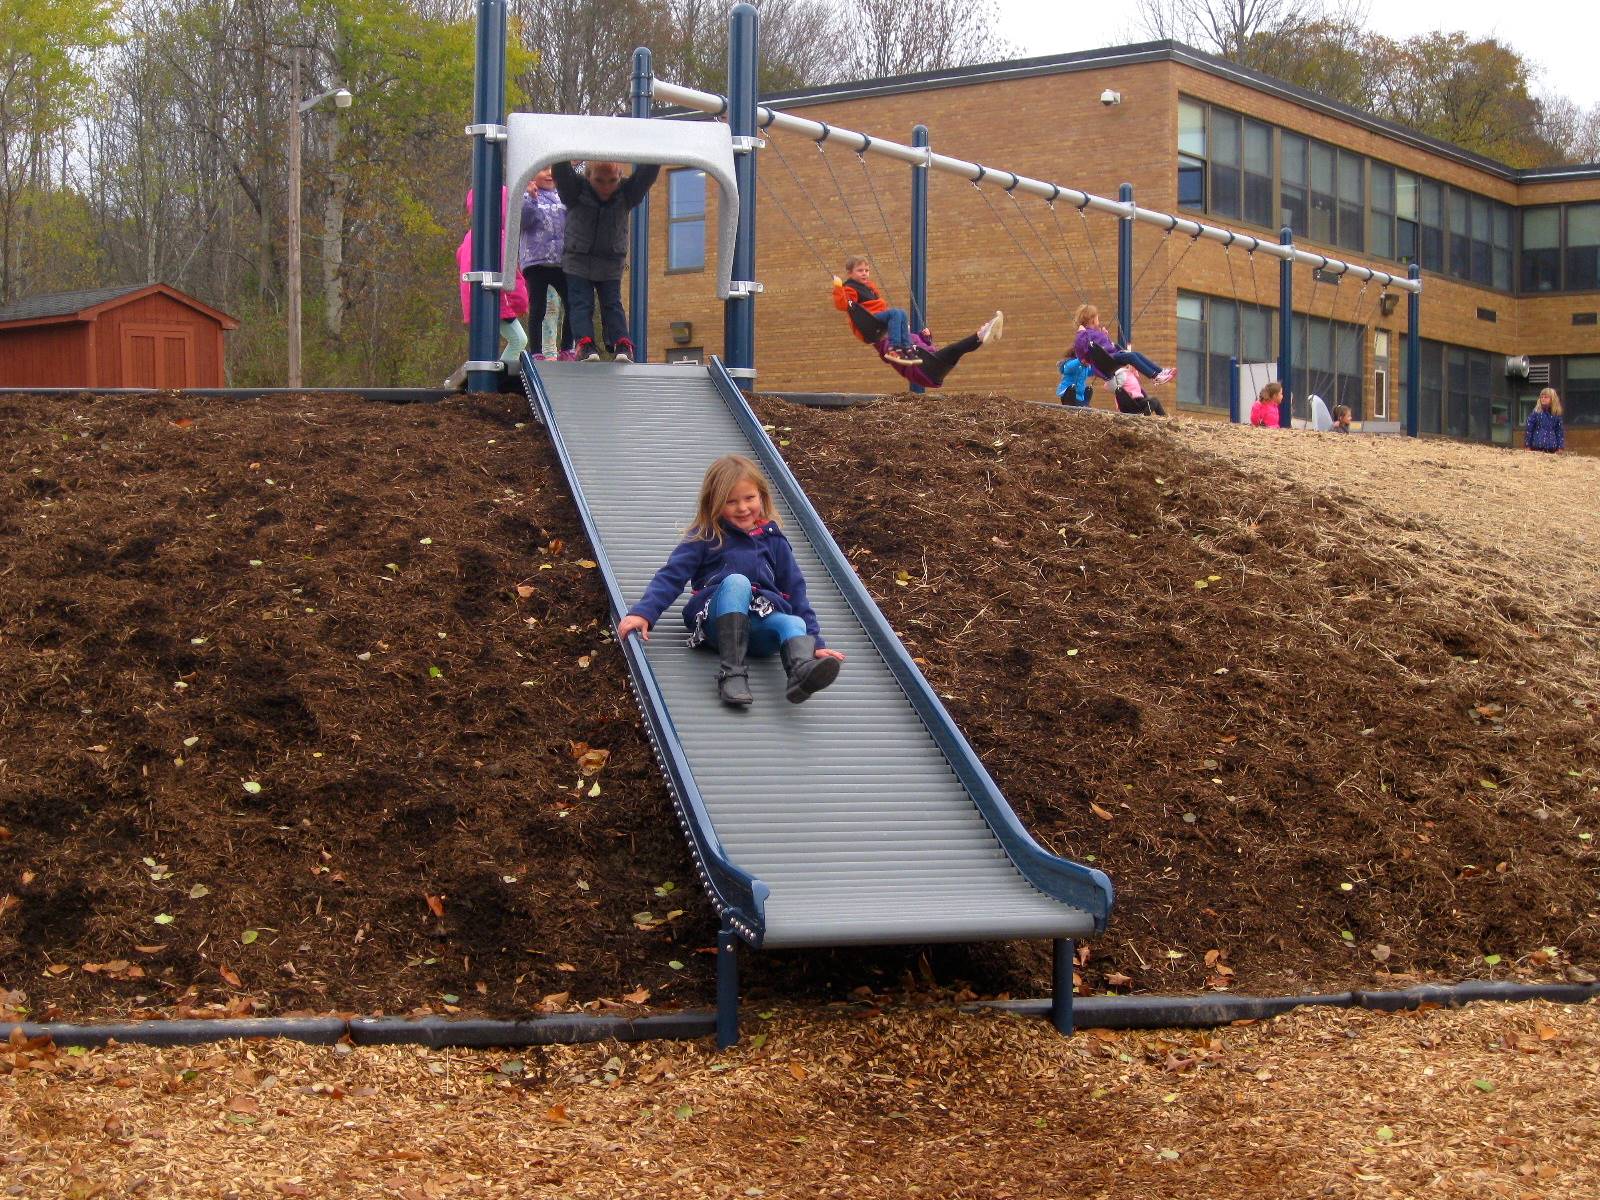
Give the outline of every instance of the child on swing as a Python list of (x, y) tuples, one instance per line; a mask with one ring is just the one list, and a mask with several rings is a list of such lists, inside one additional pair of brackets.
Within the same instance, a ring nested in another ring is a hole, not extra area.
[(707, 470), (701, 486), (695, 519), (641, 598), (617, 625), (620, 639), (636, 632), (648, 642), (651, 628), (688, 583), (694, 591), (683, 612), (690, 647), (706, 645), (719, 652), (718, 693), (723, 704), (741, 709), (754, 703), (748, 684), (747, 655), (766, 656), (779, 652), (787, 676), (786, 699), (799, 704), (837, 679), (844, 654), (824, 647), (818, 622), (807, 596), (805, 581), (774, 510), (770, 486), (753, 460), (733, 453), (715, 460)]
[(1002, 337), (1004, 314), (998, 310), (971, 335), (942, 348), (932, 342), (930, 329), (912, 332), (907, 311), (889, 306), (872, 284), (870, 262), (863, 256), (850, 256), (845, 263), (846, 278), (833, 277), (835, 307), (849, 314), (852, 332), (860, 341), (872, 345), (881, 359), (912, 385), (938, 389), (964, 355)]
[(1097, 306), (1086, 303), (1080, 306), (1076, 314), (1077, 331), (1073, 348), (1074, 355), (1101, 378), (1110, 379), (1118, 367), (1132, 367), (1141, 374), (1159, 384), (1171, 382), (1176, 376), (1176, 370), (1171, 368), (1163, 369), (1144, 355), (1130, 348), (1120, 349), (1101, 325)]

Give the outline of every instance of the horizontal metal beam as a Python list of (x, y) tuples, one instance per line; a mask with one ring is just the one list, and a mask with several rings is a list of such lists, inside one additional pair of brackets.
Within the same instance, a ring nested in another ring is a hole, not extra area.
[[(1008, 192), (1032, 194), (1052, 204), (1061, 199), (1080, 210), (1090, 210), (1158, 226), (1166, 231), (1214, 241), (1230, 248), (1236, 244), (1250, 253), (1260, 252), (1278, 260), (1290, 259), (1336, 275), (1351, 274), (1365, 282), (1375, 282), (1386, 288), (1421, 293), (1421, 281), (1196, 221), (1003, 170), (792, 115), (758, 105), (758, 125), (801, 134), (817, 142), (837, 141), (858, 153), (876, 153), (908, 163), (963, 176), (974, 184), (995, 183)], [(658, 101), (721, 116), (728, 104), (723, 97), (657, 80), (653, 81), (653, 97)]]

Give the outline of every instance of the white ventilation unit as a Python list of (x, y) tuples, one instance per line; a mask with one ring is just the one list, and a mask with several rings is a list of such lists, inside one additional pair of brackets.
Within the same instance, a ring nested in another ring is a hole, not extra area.
[(1505, 360), (1505, 373), (1508, 378), (1528, 379), (1530, 372), (1530, 362), (1528, 357), (1523, 355), (1508, 356)]

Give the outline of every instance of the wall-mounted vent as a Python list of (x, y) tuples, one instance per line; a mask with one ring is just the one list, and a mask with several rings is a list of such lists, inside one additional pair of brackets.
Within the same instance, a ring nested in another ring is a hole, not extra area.
[(1571, 324), (1574, 326), (1597, 326), (1597, 312), (1576, 312), (1571, 315)]
[(1530, 385), (1544, 387), (1550, 385), (1551, 364), (1547, 361), (1530, 363), (1527, 380)]
[(1497, 314), (1496, 310), (1484, 307), (1477, 307), (1477, 316), (1480, 320), (1493, 323), (1497, 322)]

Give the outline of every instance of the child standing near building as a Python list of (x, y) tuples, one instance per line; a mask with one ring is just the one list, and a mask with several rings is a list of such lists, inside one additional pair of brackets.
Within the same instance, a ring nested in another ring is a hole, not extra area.
[(1075, 320), (1078, 327), (1074, 343), (1074, 355), (1100, 377), (1109, 379), (1117, 367), (1132, 366), (1141, 374), (1159, 384), (1168, 383), (1176, 377), (1176, 369), (1162, 369), (1146, 356), (1130, 348), (1124, 349), (1118, 347), (1101, 325), (1096, 305), (1085, 303), (1078, 308)]
[(573, 340), (565, 274), (561, 266), (564, 249), (566, 209), (557, 192), (552, 169), (546, 167), (531, 180), (522, 199), (520, 227), (519, 262), (529, 295), (529, 328), (537, 348), (535, 357), (542, 356), (544, 324), (550, 289), (554, 289), (559, 299), (561, 318), (557, 344), (558, 358), (565, 360), (572, 359)]
[(1250, 425), (1269, 428), (1280, 428), (1281, 406), (1283, 391), (1282, 385), (1275, 381), (1266, 384), (1260, 391), (1250, 413)]
[(604, 343), (618, 362), (632, 362), (636, 349), (627, 335), (627, 320), (620, 291), (628, 247), (629, 213), (643, 201), (660, 172), (659, 165), (640, 165), (624, 180), (620, 162), (589, 162), (586, 175), (580, 176), (572, 164), (559, 161), (551, 167), (558, 194), (567, 211), (562, 266), (567, 278), (567, 299), (577, 358), (597, 362), (601, 356), (595, 340), (594, 311), (598, 295)]
[(650, 629), (688, 583), (694, 592), (683, 613), (691, 647), (705, 644), (719, 653), (718, 694), (724, 705), (748, 707), (754, 698), (748, 687), (747, 655), (766, 656), (779, 652), (787, 675), (786, 699), (798, 704), (835, 681), (845, 655), (823, 645), (820, 628), (807, 596), (805, 580), (777, 518), (769, 485), (753, 460), (732, 453), (713, 462), (703, 478), (695, 519), (641, 598), (617, 625), (620, 639), (636, 633), (648, 641)]
[(1564, 425), (1562, 404), (1555, 389), (1547, 387), (1540, 392), (1535, 409), (1531, 412), (1525, 427), (1524, 448), (1556, 454), (1564, 449)]
[[(508, 275), (516, 280), (514, 288), (500, 291), (500, 333), (506, 344), (500, 358), (507, 366), (506, 378), (515, 382), (519, 356), (527, 344), (527, 336), (518, 318), (529, 311), (529, 298), (526, 283), (519, 271), (508, 271)], [(458, 279), (472, 271), (473, 240), (471, 226), (473, 195), (469, 189), (466, 199), (468, 228), (457, 250)], [(464, 324), (471, 325), (471, 284), (461, 279), (460, 292)], [(505, 213), (506, 189), (502, 188), (502, 213)]]
[(887, 338), (886, 352), (880, 350), (880, 357), (892, 365), (917, 366), (920, 360), (910, 327), (909, 316), (905, 309), (890, 306), (872, 282), (871, 265), (865, 256), (853, 255), (845, 260), (845, 277), (833, 276), (833, 301), (835, 308), (850, 315), (852, 333), (860, 340), (870, 345)]

